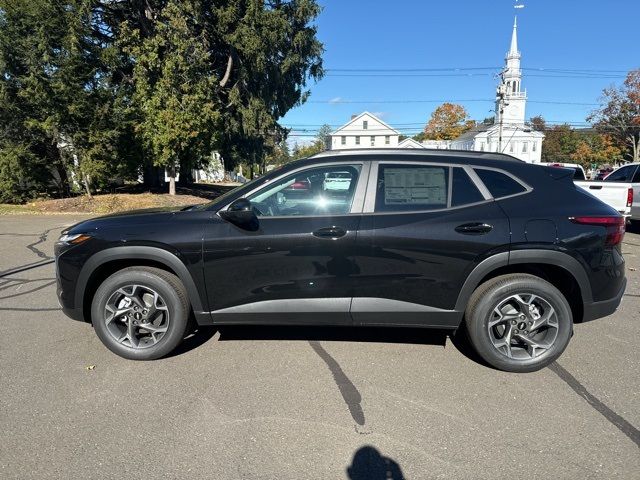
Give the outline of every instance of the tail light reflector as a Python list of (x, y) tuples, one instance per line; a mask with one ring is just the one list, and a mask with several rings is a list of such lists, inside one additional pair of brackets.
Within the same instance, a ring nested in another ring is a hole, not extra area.
[(607, 233), (605, 244), (612, 246), (621, 243), (623, 239), (625, 231), (625, 218), (621, 216), (580, 216), (576, 217), (570, 217), (571, 221), (578, 224), (601, 226), (606, 227)]
[(627, 202), (626, 206), (629, 207), (631, 207), (633, 203), (633, 188), (628, 188), (627, 197)]

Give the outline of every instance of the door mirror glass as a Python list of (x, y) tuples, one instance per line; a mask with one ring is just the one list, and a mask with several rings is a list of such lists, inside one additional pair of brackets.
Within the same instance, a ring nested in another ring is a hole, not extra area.
[(258, 219), (251, 203), (247, 198), (239, 198), (230, 204), (226, 210), (220, 212), (220, 216), (231, 223), (241, 228), (253, 231), (257, 230), (258, 226)]

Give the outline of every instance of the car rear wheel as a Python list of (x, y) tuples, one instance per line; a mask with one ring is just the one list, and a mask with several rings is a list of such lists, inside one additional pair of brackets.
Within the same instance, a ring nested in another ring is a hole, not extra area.
[(185, 288), (176, 276), (161, 269), (150, 267), (130, 267), (119, 271), (110, 276), (98, 287), (92, 302), (92, 322), (97, 335), (107, 348), (125, 358), (139, 360), (150, 360), (162, 357), (174, 350), (183, 339), (189, 320), (190, 308)]
[(492, 279), (478, 287), (470, 299), (465, 315), (468, 337), (476, 352), (489, 364), (501, 370), (513, 372), (531, 372), (543, 368), (557, 359), (568, 345), (572, 333), (573, 321), (570, 307), (566, 299), (558, 289), (548, 282), (536, 276), (525, 274), (509, 274)]

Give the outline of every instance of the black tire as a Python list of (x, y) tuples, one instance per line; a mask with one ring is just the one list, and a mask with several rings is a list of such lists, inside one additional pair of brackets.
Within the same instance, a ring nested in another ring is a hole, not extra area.
[[(508, 274), (491, 279), (478, 287), (471, 297), (465, 313), (466, 330), (470, 343), (480, 357), (490, 365), (498, 369), (511, 372), (530, 372), (542, 369), (557, 359), (567, 347), (573, 331), (573, 321), (571, 309), (564, 295), (552, 284), (536, 276), (525, 274)], [(549, 322), (533, 331), (527, 331), (528, 325), (536, 326), (536, 314), (540, 320), (546, 316), (539, 312), (549, 312)], [(528, 308), (514, 298), (521, 300), (529, 299), (534, 306), (533, 312)], [(549, 348), (541, 348), (534, 345), (543, 345)]]
[[(91, 310), (92, 322), (97, 335), (107, 348), (121, 357), (134, 360), (151, 360), (160, 358), (172, 352), (183, 340), (190, 318), (190, 305), (186, 291), (179, 279), (174, 275), (159, 268), (140, 266), (135, 266), (123, 269), (111, 275), (98, 287), (93, 298)], [(126, 333), (128, 323), (126, 321), (112, 320), (107, 327), (107, 304), (119, 290), (134, 285), (140, 287), (130, 290), (134, 293), (140, 288), (145, 295), (149, 295), (149, 291), (157, 293), (161, 301), (162, 312), (157, 313), (161, 318), (167, 311), (165, 330), (160, 338), (151, 335), (145, 330), (136, 326), (146, 342), (139, 341), (139, 345), (135, 346), (127, 339), (124, 343), (117, 341), (113, 330), (123, 329)]]

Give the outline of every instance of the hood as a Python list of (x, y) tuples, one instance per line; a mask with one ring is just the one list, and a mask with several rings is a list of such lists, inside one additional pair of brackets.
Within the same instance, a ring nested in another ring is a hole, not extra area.
[(110, 227), (131, 225), (158, 224), (158, 223), (171, 222), (173, 217), (176, 213), (189, 208), (184, 206), (175, 206), (171, 207), (161, 207), (137, 210), (115, 213), (102, 216), (83, 221), (68, 228), (64, 233), (84, 233)]

